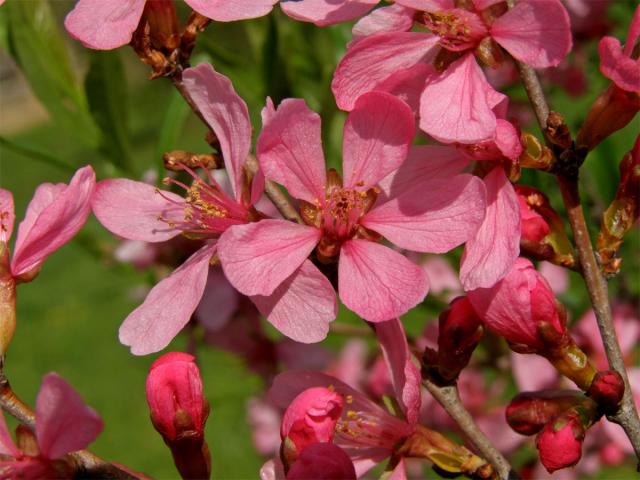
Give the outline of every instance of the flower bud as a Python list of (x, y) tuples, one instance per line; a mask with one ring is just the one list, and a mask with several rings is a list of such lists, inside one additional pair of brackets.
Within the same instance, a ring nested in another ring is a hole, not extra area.
[(2, 366), (3, 358), (6, 353), (15, 331), (16, 323), (16, 313), (15, 280), (11, 274), (9, 246), (4, 241), (0, 241), (0, 367)]
[(529, 353), (541, 351), (557, 346), (550, 344), (549, 335), (542, 336), (540, 331), (545, 325), (558, 336), (552, 343), (560, 343), (567, 334), (566, 326), (552, 291), (546, 280), (536, 270), (530, 261), (520, 257), (506, 276), (492, 287), (478, 289), (468, 292), (468, 297), (475, 310), (480, 316), (487, 327), (505, 338), (516, 351)]
[(202, 382), (198, 368), (192, 355), (179, 352), (170, 352), (160, 357), (152, 364), (146, 383), (146, 393), (151, 415), (151, 420), (156, 430), (160, 433), (172, 452), (175, 464), (183, 478), (210, 478), (210, 457), (207, 445), (204, 439), (204, 427), (208, 414), (208, 405), (202, 394)]
[(583, 402), (587, 398), (582, 392), (575, 390), (545, 390), (533, 392), (523, 392), (514, 397), (507, 407), (505, 413), (507, 422), (513, 430), (522, 435), (533, 435), (539, 432), (546, 424), (571, 407)]
[(483, 334), (482, 322), (469, 301), (467, 297), (458, 297), (451, 302), (448, 308), (441, 313), (439, 317), (438, 351), (434, 366), (439, 376), (447, 382), (455, 380), (462, 369), (466, 367), (473, 352)]
[(640, 213), (640, 136), (638, 136), (632, 151), (628, 152), (620, 164), (620, 182), (615, 198), (604, 213), (601, 228), (597, 242), (597, 254), (604, 273), (609, 276), (615, 275), (620, 270), (621, 259), (617, 258), (616, 254), (621, 245), (625, 235), (637, 221)]
[(281, 425), (282, 451), (283, 463), (287, 466), (292, 465), (306, 446), (316, 443), (330, 443), (333, 439), (335, 428), (342, 411), (344, 403), (342, 396), (330, 389), (323, 387), (312, 387), (299, 394), (291, 403), (284, 414)]
[(585, 435), (585, 430), (576, 416), (572, 415), (570, 416), (564, 416), (552, 422), (549, 422), (538, 436), (536, 440), (536, 445), (539, 451), (540, 460), (548, 472), (552, 473), (557, 470), (575, 465), (580, 460), (582, 452), (582, 446)]
[(612, 414), (616, 412), (624, 394), (625, 386), (623, 379), (617, 372), (608, 370), (609, 371), (601, 371), (596, 374), (588, 391), (589, 396), (593, 399), (604, 412), (608, 414)]
[(148, 23), (149, 27), (149, 34), (153, 47), (158, 50), (163, 50), (170, 52), (179, 46), (180, 40), (180, 32), (174, 2), (173, 0), (146, 0), (141, 23), (141, 24)]
[(354, 480), (357, 478), (353, 463), (348, 455), (339, 447), (331, 443), (314, 443), (304, 448), (299, 457), (291, 467), (286, 476), (286, 480), (305, 480), (309, 479), (326, 480)]

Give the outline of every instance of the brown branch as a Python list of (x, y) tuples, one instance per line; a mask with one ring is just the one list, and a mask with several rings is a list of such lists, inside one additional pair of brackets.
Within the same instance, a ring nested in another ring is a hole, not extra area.
[[(569, 220), (574, 236), (574, 240), (581, 267), (581, 273), (584, 279), (594, 310), (610, 368), (618, 372), (625, 382), (625, 391), (618, 412), (608, 418), (623, 427), (632, 444), (637, 457), (640, 463), (640, 419), (634, 403), (622, 354), (614, 327), (606, 280), (601, 273), (594, 252), (581, 204), (577, 175), (567, 175), (561, 172), (556, 174)], [(549, 109), (535, 70), (517, 61), (523, 82), (541, 128), (546, 131)]]
[[(80, 450), (69, 454), (78, 469), (78, 473), (84, 478), (97, 478), (131, 480), (135, 480), (141, 478), (133, 475), (104, 460), (91, 452), (87, 450)], [(5, 411), (35, 432), (36, 420), (33, 410), (18, 397), (12, 390), (8, 380), (4, 374), (0, 373), (0, 408)]]
[[(299, 223), (302, 223), (302, 219), (288, 198), (280, 189), (277, 184), (265, 179), (265, 193), (285, 219)], [(182, 81), (181, 72), (177, 72), (170, 77), (173, 84), (188, 104), (193, 111), (208, 128), (209, 126), (203, 115), (195, 104), (186, 90)], [(255, 157), (250, 156), (247, 161), (247, 167), (254, 173), (258, 170), (258, 165)]]
[(456, 385), (448, 386), (440, 386), (429, 379), (425, 377), (423, 384), (431, 394), (440, 404), (457, 424), (474, 446), (486, 460), (490, 462), (502, 480), (519, 478), (508, 461), (493, 445), (489, 438), (480, 429), (470, 414), (463, 405), (460, 399)]

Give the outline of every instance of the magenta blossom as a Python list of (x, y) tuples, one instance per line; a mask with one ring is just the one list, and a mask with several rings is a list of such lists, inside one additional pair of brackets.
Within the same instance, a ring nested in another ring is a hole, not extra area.
[[(392, 381), (396, 400), (400, 408), (400, 417), (394, 417), (363, 394), (335, 378), (321, 373), (298, 371), (291, 371), (280, 374), (275, 380), (269, 394), (270, 398), (277, 405), (285, 409), (302, 391), (312, 387), (322, 387), (331, 388), (344, 398), (345, 405), (336, 427), (335, 443), (350, 455), (358, 475), (361, 475), (394, 453), (399, 444), (414, 432), (418, 422), (418, 415), (421, 403), (420, 392), (421, 376), (408, 347), (405, 333), (399, 320), (395, 319), (385, 322), (377, 323), (375, 329)], [(404, 462), (400, 462), (396, 468), (396, 475), (404, 474)]]
[(640, 6), (637, 7), (628, 30), (627, 38), (623, 48), (618, 40), (613, 37), (607, 36), (601, 39), (599, 45), (600, 65), (600, 69), (603, 75), (613, 81), (616, 86), (626, 91), (640, 93), (640, 57), (633, 58), (634, 48), (640, 35)]
[[(380, 322), (402, 314), (423, 300), (429, 288), (425, 271), (396, 251), (379, 243), (382, 236), (402, 248), (416, 251), (444, 253), (466, 241), (475, 233), (484, 215), (484, 190), (480, 180), (469, 175), (432, 178), (426, 175), (405, 175), (401, 167), (407, 156), (414, 133), (413, 115), (405, 103), (384, 92), (374, 92), (362, 96), (346, 120), (343, 142), (343, 180), (335, 170), (326, 171), (320, 138), (320, 118), (301, 100), (285, 100), (276, 111), (270, 104), (263, 111), (263, 129), (257, 143), (258, 158), (265, 176), (285, 186), (291, 195), (301, 200), (300, 207), (304, 225), (281, 220), (266, 220), (232, 227), (220, 237), (219, 256), (227, 278), (242, 293), (253, 296), (270, 295), (313, 253), (318, 262), (337, 266), (339, 295), (343, 303), (366, 320)], [(329, 292), (326, 301), (332, 301), (335, 293)], [(315, 296), (326, 295), (316, 290)]]
[[(104, 50), (108, 50), (120, 47), (129, 43), (143, 15), (145, 8), (161, 8), (161, 3), (172, 3), (172, 0), (78, 0), (74, 8), (67, 16), (64, 23), (66, 28), (70, 35), (80, 41), (88, 48)], [(188, 5), (202, 15), (217, 21), (225, 22), (260, 17), (270, 12), (273, 6), (279, 0), (184, 0)]]
[(280, 6), (284, 13), (290, 17), (299, 20), (313, 23), (319, 26), (331, 25), (360, 17), (370, 11), (375, 5), (379, 3), (379, 0), (280, 0)]
[[(99, 182), (92, 200), (92, 208), (99, 221), (112, 232), (127, 239), (151, 242), (164, 242), (182, 233), (195, 234), (205, 241), (204, 245), (170, 275), (157, 284), (149, 293), (144, 303), (130, 314), (120, 328), (120, 339), (135, 354), (147, 354), (163, 349), (188, 322), (203, 296), (212, 259), (217, 252), (217, 237), (231, 227), (254, 221), (265, 216), (253, 207), (262, 194), (265, 179), (260, 172), (249, 180), (244, 166), (251, 147), (251, 127), (246, 104), (236, 93), (229, 79), (218, 73), (208, 63), (184, 71), (183, 77), (185, 88), (217, 136), (231, 185), (231, 193), (226, 192), (210, 174), (207, 183), (187, 168), (195, 180), (190, 186), (172, 181), (187, 190), (186, 199), (168, 191), (159, 191), (151, 185), (126, 179), (113, 179)], [(333, 290), (329, 282), (310, 261), (301, 261), (286, 277), (280, 288), (266, 296), (253, 299), (259, 309), (276, 328), (295, 340), (310, 342), (322, 340), (328, 332), (328, 323), (335, 318), (337, 308), (335, 300), (330, 298)]]
[(67, 453), (86, 448), (99, 435), (103, 428), (103, 422), (94, 410), (85, 405), (78, 393), (56, 373), (49, 373), (44, 377), (36, 400), (35, 417), (36, 424), (35, 433), (38, 452), (36, 455), (23, 453), (13, 442), (2, 414), (0, 414), (0, 455), (5, 457), (0, 462), (0, 479), (19, 479), (34, 480), (45, 478), (59, 478), (53, 461), (61, 458)]
[[(488, 83), (474, 56), (492, 67), (501, 62), (500, 46), (516, 59), (538, 69), (558, 65), (570, 50), (572, 44), (568, 15), (559, 0), (519, 0), (513, 9), (508, 10), (506, 2), (479, 0), (465, 3), (465, 7), (456, 7), (454, 0), (399, 0), (396, 7), (373, 12), (370, 19), (362, 19), (356, 32), (360, 39), (350, 45), (347, 53), (336, 69), (332, 85), (338, 106), (345, 110), (353, 109), (357, 98), (365, 92), (380, 90), (419, 100), (420, 128), (434, 138), (443, 142), (474, 143), (492, 137), (496, 128), (496, 109), (500, 109), (506, 97), (493, 89)], [(427, 28), (431, 33), (409, 31), (415, 23)]]

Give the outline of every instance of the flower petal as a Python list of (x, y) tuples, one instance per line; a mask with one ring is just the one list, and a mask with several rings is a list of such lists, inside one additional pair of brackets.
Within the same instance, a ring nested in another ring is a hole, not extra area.
[(365, 190), (375, 185), (388, 174), (399, 167), (406, 158), (411, 143), (415, 134), (415, 125), (413, 113), (406, 103), (387, 93), (381, 92), (372, 92), (361, 95), (354, 108), (347, 118), (344, 129), (343, 144), (343, 167), (344, 187)]
[(399, 253), (385, 246), (365, 240), (353, 239), (345, 243), (341, 248), (338, 277), (340, 297), (344, 305), (368, 321), (375, 322), (385, 321), (402, 315), (424, 299), (428, 290), (428, 280), (424, 270)]
[(97, 2), (93, 0), (79, 0), (72, 11), (67, 14), (64, 23), (66, 29), (71, 36), (82, 42), (85, 47), (96, 49), (106, 50), (113, 49), (128, 44), (131, 40), (132, 35), (139, 23), (145, 4), (145, 0), (102, 0)]
[(600, 59), (600, 70), (604, 76), (613, 81), (617, 86), (626, 91), (631, 92), (640, 92), (640, 75), (638, 72), (640, 69), (640, 61), (625, 55), (619, 41), (612, 37), (608, 36), (601, 39), (598, 48)]
[(325, 339), (329, 330), (329, 323), (336, 319), (338, 307), (334, 290), (328, 279), (308, 260), (304, 260), (301, 266), (277, 287), (271, 296), (252, 296), (251, 299), (259, 310), (275, 328), (288, 337), (298, 342), (307, 343), (318, 342)]
[(95, 186), (95, 174), (90, 165), (78, 170), (68, 185), (58, 185), (44, 184), (39, 187), (29, 205), (24, 219), (19, 226), (11, 267), (13, 276), (18, 276), (40, 265), (48, 256), (70, 240), (83, 227), (90, 211), (90, 199)]
[(218, 254), (225, 274), (233, 286), (245, 295), (269, 295), (297, 269), (314, 249), (322, 233), (316, 228), (287, 221), (274, 219), (230, 227), (222, 236), (218, 243)]
[(216, 244), (212, 243), (201, 248), (170, 275), (159, 282), (148, 294), (143, 304), (136, 308), (125, 320), (119, 329), (119, 338), (121, 343), (130, 347), (133, 355), (145, 355), (159, 351), (166, 347), (188, 322), (199, 303), (202, 297), (206, 284), (210, 260), (215, 251)]
[(417, 424), (421, 401), (421, 376), (420, 371), (414, 362), (407, 341), (404, 329), (400, 320), (396, 318), (388, 321), (376, 323), (374, 329), (390, 373), (397, 400), (409, 424), (413, 425)]
[(346, 480), (356, 480), (356, 472), (353, 464), (347, 453), (338, 446), (332, 443), (314, 443), (304, 448), (292, 466), (287, 474), (287, 480), (306, 480), (310, 479), (323, 480), (339, 479)]
[(290, 17), (299, 20), (313, 23), (318, 26), (326, 26), (354, 19), (363, 16), (377, 4), (379, 0), (306, 0), (302, 1), (292, 0), (280, 0), (280, 6), (284, 13)]
[(358, 40), (370, 35), (378, 33), (396, 31), (409, 31), (413, 25), (413, 17), (416, 10), (395, 4), (377, 9), (368, 15), (359, 20), (352, 29), (353, 39)]
[(242, 196), (242, 169), (246, 161), (251, 148), (251, 125), (246, 104), (237, 94), (229, 78), (217, 72), (210, 64), (205, 63), (183, 71), (183, 81), (185, 89), (201, 113), (219, 141), (227, 173), (229, 177), (236, 200), (240, 201)]
[(261, 17), (269, 13), (278, 0), (236, 0), (232, 1), (226, 0), (184, 0), (189, 6), (202, 15), (214, 20), (222, 22), (227, 22)]
[(22, 456), (22, 452), (17, 448), (12, 439), (4, 417), (4, 413), (0, 412), (0, 455), (8, 455), (15, 458)]
[(397, 4), (412, 8), (421, 11), (430, 11), (445, 10), (454, 8), (455, 6), (454, 0), (396, 0)]
[(454, 62), (443, 72), (428, 77), (420, 102), (420, 128), (432, 137), (443, 143), (475, 143), (493, 137), (496, 127), (496, 117), (492, 109), (506, 97), (494, 90), (488, 83), (473, 54), (465, 54), (462, 58)]
[(408, 32), (388, 32), (373, 35), (351, 44), (346, 54), (337, 66), (331, 85), (337, 104), (340, 109), (349, 111), (353, 109), (358, 98), (364, 93), (375, 90), (378, 85), (399, 71), (412, 67), (418, 63), (425, 62), (434, 54), (438, 38), (430, 33)]
[(517, 59), (535, 68), (545, 68), (559, 65), (572, 48), (572, 40), (569, 16), (566, 10), (559, 0), (520, 0), (514, 7), (495, 20), (491, 27), (491, 36), (503, 47)]
[(219, 267), (211, 267), (208, 272), (206, 285), (201, 299), (195, 311), (198, 320), (208, 332), (215, 332), (220, 330), (226, 325), (238, 308), (240, 297), (238, 293), (228, 281)]
[(91, 200), (91, 206), (94, 214), (103, 226), (113, 233), (126, 239), (150, 242), (161, 242), (166, 241), (180, 234), (180, 230), (171, 227), (170, 222), (184, 221), (184, 208), (185, 202), (183, 198), (168, 191), (160, 191), (152, 185), (127, 179), (121, 178), (105, 180), (98, 182)]
[(275, 112), (267, 107), (263, 111), (264, 125), (257, 142), (257, 156), (266, 178), (285, 186), (292, 196), (312, 203), (325, 197), (326, 170), (321, 138), (321, 123), (320, 116), (308, 108), (303, 99), (285, 99)]
[(465, 174), (446, 178), (415, 178), (413, 183), (405, 187), (399, 194), (388, 201), (374, 208), (361, 219), (362, 225), (381, 234), (394, 244), (402, 248), (420, 252), (445, 253), (473, 237), (484, 219), (486, 194), (483, 182), (475, 176)]
[(15, 219), (15, 210), (13, 197), (12, 193), (8, 190), (0, 188), (0, 242), (8, 242), (12, 235)]
[(486, 216), (475, 237), (467, 242), (461, 261), (460, 276), (465, 291), (491, 287), (507, 274), (518, 257), (519, 253), (520, 231), (520, 215), (518, 198), (513, 187), (504, 173), (502, 167), (497, 167), (484, 178), (487, 194), (487, 203)]
[(85, 404), (79, 394), (63, 379), (55, 373), (48, 373), (43, 379), (36, 401), (36, 434), (40, 454), (49, 459), (57, 459), (70, 452), (86, 448), (101, 432), (104, 426), (103, 421), (96, 412)]

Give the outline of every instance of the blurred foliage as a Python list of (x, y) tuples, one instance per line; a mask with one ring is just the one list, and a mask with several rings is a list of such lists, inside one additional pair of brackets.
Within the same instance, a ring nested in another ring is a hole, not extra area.
[[(162, 172), (161, 154), (174, 148), (206, 153), (205, 130), (166, 79), (147, 81), (148, 72), (128, 47), (110, 52), (90, 52), (67, 37), (61, 20), (73, 1), (8, 1), (0, 10), (0, 47), (11, 56), (49, 116), (47, 121), (0, 141), (0, 184), (15, 194), (17, 218), (21, 218), (36, 186), (42, 182), (67, 181), (73, 169), (91, 162), (101, 178), (122, 175), (140, 179), (147, 170)], [(42, 376), (52, 369), (64, 375), (105, 419), (106, 430), (91, 448), (98, 454), (159, 478), (176, 477), (168, 450), (150, 425), (144, 394), (145, 373), (156, 356), (134, 357), (117, 341), (117, 330), (123, 318), (140, 302), (138, 288), (149, 281), (148, 276), (128, 266), (116, 265), (110, 257), (116, 242), (92, 219), (80, 236), (49, 259), (35, 283), (18, 287), (18, 327), (5, 369), (16, 391), (32, 404)], [(320, 28), (288, 19), (277, 8), (272, 15), (254, 21), (212, 25), (198, 37), (193, 64), (209, 60), (219, 72), (229, 76), (250, 109), (255, 138), (260, 129), (260, 111), (268, 94), (276, 103), (286, 97), (301, 97), (322, 116), (325, 154), (331, 166), (341, 168), (341, 136), (345, 115), (336, 109), (330, 88), (331, 76), (349, 41), (351, 24)], [(255, 478), (262, 461), (253, 449), (244, 411), (247, 398), (265, 388), (260, 379), (246, 370), (239, 359), (207, 347), (199, 350), (206, 394), (213, 408), (207, 427), (215, 478)], [(588, 158), (582, 170), (581, 185), (594, 239), (602, 213), (614, 196), (619, 176), (618, 164), (640, 130), (637, 120), (602, 143)], [(588, 91), (580, 97), (571, 97), (557, 85), (545, 84), (552, 108), (562, 113), (575, 134), (592, 101), (608, 83), (599, 73), (595, 43), (586, 44)], [(640, 297), (640, 234), (637, 228), (627, 237), (621, 253), (624, 260), (622, 274), (610, 282), (611, 298), (637, 303)], [(420, 335), (426, 320), (436, 319), (444, 301), (431, 297), (403, 318), (409, 335)], [(561, 297), (574, 320), (588, 309), (588, 297), (579, 276), (572, 274), (570, 290)], [(540, 172), (523, 172), (522, 183), (544, 189), (559, 212), (564, 210), (554, 177)], [(609, 13), (617, 38), (624, 38), (634, 4), (614, 1)], [(631, 466), (604, 471), (594, 478), (620, 478), (632, 474)], [(337, 322), (362, 324), (356, 316), (342, 307)], [(532, 459), (533, 449), (521, 450), (516, 463), (523, 465)], [(344, 337), (332, 335), (325, 344), (337, 350), (344, 342)], [(507, 91), (514, 99), (524, 99), (524, 91), (517, 86)], [(185, 339), (179, 336), (170, 348), (185, 349)], [(493, 353), (485, 348), (477, 354), (482, 361)], [(459, 258), (460, 250), (449, 255), (454, 265)], [(181, 6), (180, 14), (185, 18), (187, 10)], [(535, 132), (537, 126), (522, 126)], [(513, 384), (507, 394), (516, 393)]]

